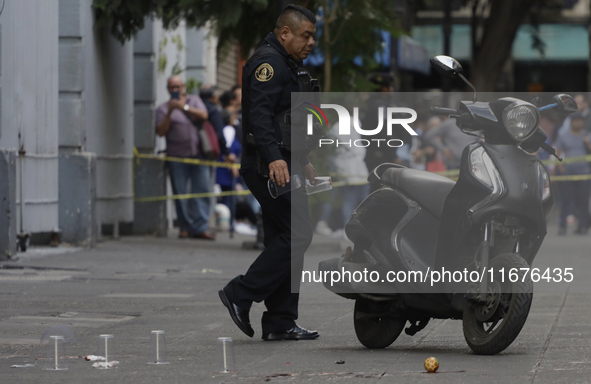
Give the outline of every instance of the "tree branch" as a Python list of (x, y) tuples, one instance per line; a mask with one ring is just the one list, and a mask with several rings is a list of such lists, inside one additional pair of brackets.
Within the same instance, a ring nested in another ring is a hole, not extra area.
[[(342, 22), (339, 26), (334, 38), (330, 43), (331, 46), (334, 45), (341, 35), (345, 25), (347, 21), (347, 17), (345, 17)], [(344, 11), (345, 15), (347, 12), (346, 8)]]

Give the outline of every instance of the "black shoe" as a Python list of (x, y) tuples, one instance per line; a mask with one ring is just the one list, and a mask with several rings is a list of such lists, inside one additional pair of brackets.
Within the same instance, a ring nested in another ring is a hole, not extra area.
[(318, 331), (310, 331), (296, 325), (289, 330), (285, 332), (279, 332), (263, 334), (262, 339), (266, 341), (285, 340), (310, 340), (315, 339), (319, 337)]
[(228, 309), (231, 317), (240, 330), (242, 330), (248, 337), (253, 337), (254, 331), (250, 324), (249, 315), (249, 311), (241, 309), (230, 301), (223, 290), (219, 290), (219, 295), (222, 302)]

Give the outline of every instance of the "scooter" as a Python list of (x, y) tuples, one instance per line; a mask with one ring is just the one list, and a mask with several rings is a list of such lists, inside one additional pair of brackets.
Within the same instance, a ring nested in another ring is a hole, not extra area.
[[(395, 341), (407, 324), (406, 333), (412, 336), (425, 327), (431, 318), (448, 319), (462, 319), (465, 341), (476, 354), (490, 355), (500, 353), (515, 340), (525, 323), (532, 303), (533, 289), (531, 266), (546, 234), (546, 220), (554, 204), (549, 175), (535, 153), (541, 148), (556, 157), (556, 151), (546, 143), (547, 136), (539, 127), (541, 110), (556, 108), (565, 113), (575, 112), (578, 108), (573, 98), (564, 94), (554, 96), (552, 104), (539, 108), (533, 103), (509, 97), (487, 102), (476, 102), (476, 90), (462, 74), (463, 70), (459, 62), (449, 56), (436, 56), (430, 60), (434, 68), (444, 76), (463, 79), (474, 91), (473, 101), (461, 101), (457, 110), (433, 107), (430, 113), (454, 117), (459, 128), (466, 134), (479, 133), (483, 140), (469, 145), (464, 149), (457, 183), (443, 176), (388, 163), (377, 166), (368, 177), (369, 183), (378, 183), (382, 186), (367, 197), (354, 211), (344, 230), (355, 246), (339, 258), (323, 261), (319, 265), (320, 274), (358, 275), (381, 276), (381, 279), (342, 279), (338, 282), (323, 280), (325, 287), (343, 297), (355, 300), (354, 325), (357, 338), (367, 349), (386, 348)], [(424, 279), (417, 282), (383, 279), (389, 273), (399, 277), (400, 271), (428, 276), (443, 270), (464, 272), (462, 276), (477, 276), (476, 281), (439, 281), (426, 287)]]

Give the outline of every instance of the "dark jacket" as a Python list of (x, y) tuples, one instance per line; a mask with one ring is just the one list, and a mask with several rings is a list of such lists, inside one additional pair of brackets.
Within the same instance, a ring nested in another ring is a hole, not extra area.
[(228, 155), (230, 152), (228, 148), (226, 148), (226, 143), (224, 138), (223, 131), (224, 125), (222, 117), (221, 112), (217, 105), (213, 103), (209, 100), (204, 99), (203, 101), (206, 107), (208, 114), (208, 120), (213, 126), (217, 136), (220, 148), (220, 150), (222, 155)]
[[(242, 111), (243, 144), (245, 149), (244, 155), (253, 154), (247, 140), (248, 133), (252, 133), (255, 139), (256, 147), (267, 164), (277, 160), (284, 159), (288, 155), (285, 151), (281, 151), (278, 143), (282, 143), (282, 135), (278, 124), (273, 121), (274, 116), (290, 108), (291, 104), (291, 93), (300, 91), (296, 74), (281, 57), (273, 54), (264, 54), (247, 62), (243, 69), (243, 88)], [(269, 33), (262, 44), (253, 55), (254, 57), (261, 48), (270, 46), (285, 57), (289, 57), (288, 53), (273, 34)]]

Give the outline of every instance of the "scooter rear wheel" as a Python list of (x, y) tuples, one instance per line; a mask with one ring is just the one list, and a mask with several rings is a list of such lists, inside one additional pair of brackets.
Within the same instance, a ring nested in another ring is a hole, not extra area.
[[(504, 267), (505, 272), (504, 283), (499, 274), (495, 274), (493, 281), (489, 286), (486, 303), (468, 305), (463, 311), (463, 328), (465, 340), (474, 352), (481, 355), (494, 355), (506, 349), (516, 338), (525, 324), (531, 305), (533, 294), (533, 284), (529, 275), (524, 276), (520, 268), (529, 268), (528, 263), (520, 256), (516, 254), (502, 254), (491, 260), (489, 268), (494, 268), (495, 272)], [(508, 281), (508, 270), (515, 268), (519, 271), (517, 281), (513, 282)]]
[(357, 338), (364, 346), (370, 349), (382, 349), (387, 347), (395, 341), (402, 331), (407, 320), (389, 315), (388, 314), (391, 305), (387, 302), (380, 302), (364, 299), (357, 299), (355, 303), (354, 316), (354, 326)]

